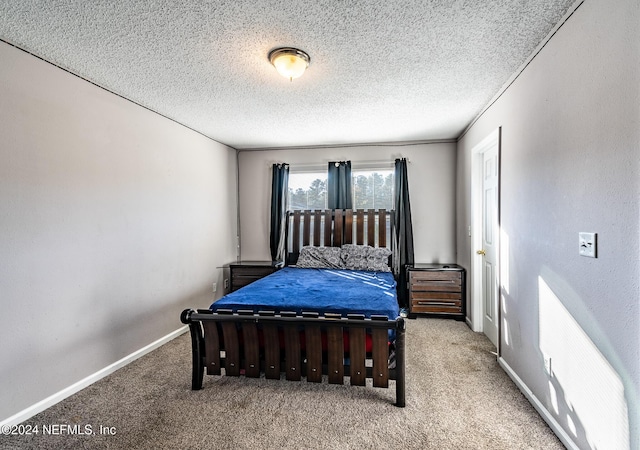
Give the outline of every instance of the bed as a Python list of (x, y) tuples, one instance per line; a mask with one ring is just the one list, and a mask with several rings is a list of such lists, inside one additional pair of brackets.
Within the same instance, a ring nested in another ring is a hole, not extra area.
[[(405, 407), (405, 322), (399, 315), (394, 275), (381, 264), (392, 229), (391, 214), (384, 210), (328, 210), (324, 211), (297, 211), (288, 215), (287, 227), (288, 243), (287, 266), (214, 302), (209, 309), (185, 310), (181, 315), (182, 322), (189, 325), (192, 344), (192, 390), (202, 389), (204, 375), (260, 377), (279, 380), (284, 373), (285, 380), (344, 384), (347, 376), (351, 385), (366, 386), (368, 378), (373, 387), (387, 388), (395, 385), (395, 405)], [(320, 258), (323, 262), (317, 265), (314, 259)], [(368, 259), (361, 256), (361, 251), (369, 255)]]

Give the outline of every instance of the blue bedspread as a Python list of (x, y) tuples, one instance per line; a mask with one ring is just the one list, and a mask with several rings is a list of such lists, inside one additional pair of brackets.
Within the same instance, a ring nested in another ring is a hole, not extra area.
[(363, 314), (367, 317), (373, 315), (384, 315), (394, 321), (399, 315), (396, 290), (396, 283), (391, 273), (358, 271), (335, 269), (313, 269), (286, 267), (223, 297), (211, 305), (211, 309), (252, 310), (256, 312), (263, 310), (270, 310), (278, 313), (282, 311), (294, 311), (299, 314), (305, 310), (322, 313), (354, 314)]

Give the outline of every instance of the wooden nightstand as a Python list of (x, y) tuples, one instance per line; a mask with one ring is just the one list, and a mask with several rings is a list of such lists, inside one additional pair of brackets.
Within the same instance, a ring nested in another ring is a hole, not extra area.
[(229, 277), (230, 281), (229, 292), (232, 292), (257, 280), (277, 271), (280, 267), (276, 265), (278, 262), (266, 261), (243, 261), (239, 262), (231, 263), (228, 266), (230, 272)]
[(409, 292), (409, 312), (411, 316), (418, 314), (427, 314), (454, 318), (458, 320), (465, 320), (466, 314), (466, 273), (464, 268), (455, 264), (414, 264), (414, 266), (406, 266)]

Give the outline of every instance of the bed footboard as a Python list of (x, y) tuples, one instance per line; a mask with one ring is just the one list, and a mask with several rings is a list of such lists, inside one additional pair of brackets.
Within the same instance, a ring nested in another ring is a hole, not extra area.
[[(405, 321), (400, 317), (390, 322), (386, 316), (374, 316), (367, 318), (361, 315), (349, 315), (345, 318), (329, 314), (320, 317), (317, 313), (305, 313), (301, 315), (285, 312), (278, 313), (262, 311), (256, 314), (252, 311), (219, 311), (186, 309), (181, 313), (181, 321), (189, 325), (192, 344), (192, 390), (202, 389), (204, 371), (209, 375), (219, 375), (236, 376), (258, 377), (264, 372), (265, 378), (279, 379), (283, 372), (287, 380), (298, 381), (305, 377), (308, 382), (322, 382), (322, 376), (326, 375), (330, 384), (344, 384), (344, 377), (349, 376), (351, 385), (366, 386), (366, 379), (370, 378), (374, 387), (389, 387), (389, 380), (395, 380), (396, 406), (405, 407)], [(389, 343), (389, 330), (393, 331), (394, 341)]]

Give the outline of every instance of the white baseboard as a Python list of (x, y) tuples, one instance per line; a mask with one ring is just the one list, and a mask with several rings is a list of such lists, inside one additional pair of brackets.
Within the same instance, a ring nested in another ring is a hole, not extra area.
[(502, 357), (498, 357), (498, 362), (505, 371), (521, 391), (534, 407), (564, 445), (568, 449), (575, 450), (579, 450), (579, 448), (571, 438), (546, 408), (520, 378)]
[(168, 342), (182, 334), (188, 330), (188, 326), (185, 325), (177, 330), (128, 355), (112, 364), (94, 373), (66, 388), (48, 397), (0, 422), (0, 427), (17, 425), (50, 407), (110, 374)]

